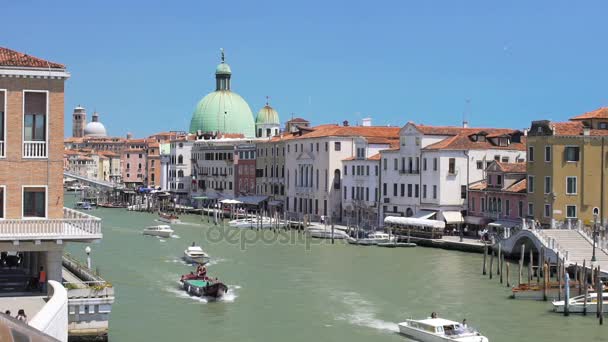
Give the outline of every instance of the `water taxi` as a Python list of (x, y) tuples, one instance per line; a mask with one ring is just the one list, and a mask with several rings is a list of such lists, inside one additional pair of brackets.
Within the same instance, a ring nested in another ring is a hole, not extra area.
[(193, 244), (194, 245), (187, 247), (186, 251), (185, 249), (183, 258), (186, 262), (190, 263), (205, 264), (209, 262), (210, 258), (203, 250), (201, 247)]
[(348, 239), (349, 235), (345, 232), (340, 230), (334, 229), (333, 234), (331, 230), (332, 229), (307, 229), (308, 233), (310, 237), (322, 239), (331, 239), (332, 237), (335, 239)]
[(143, 233), (143, 235), (157, 236), (165, 238), (170, 238), (174, 231), (175, 230), (172, 230), (170, 226), (166, 225), (158, 225), (156, 226), (151, 226), (144, 228)]
[(176, 224), (181, 223), (178, 216), (173, 214), (165, 213), (161, 213), (163, 212), (159, 213), (159, 221), (172, 224)]
[(361, 238), (357, 239), (353, 238), (350, 238), (346, 241), (351, 244), (367, 246), (372, 245), (378, 245), (379, 243), (383, 243), (396, 242), (396, 237), (394, 236), (391, 237), (389, 234), (381, 232), (373, 232), (368, 234), (366, 238)]
[[(582, 313), (586, 311), (588, 313), (597, 313), (598, 295), (596, 292), (588, 293), (587, 297), (585, 302), (585, 295), (577, 296), (570, 298), (568, 308), (570, 313)], [(560, 301), (553, 301), (554, 312), (563, 313), (565, 309), (565, 299)], [(602, 307), (604, 313), (608, 312), (608, 293), (603, 293), (602, 300), (603, 298)]]
[(438, 342), (447, 341), (470, 342), (487, 342), (490, 340), (475, 330), (457, 322), (441, 318), (429, 318), (422, 320), (414, 320), (410, 319), (398, 324), (400, 333), (418, 341), (425, 342)]
[(183, 288), (188, 294), (196, 296), (202, 296), (206, 297), (219, 298), (228, 292), (228, 287), (223, 283), (213, 278), (204, 277), (204, 279), (200, 279), (199, 277), (188, 279), (190, 277), (186, 276), (181, 279), (182, 284)]

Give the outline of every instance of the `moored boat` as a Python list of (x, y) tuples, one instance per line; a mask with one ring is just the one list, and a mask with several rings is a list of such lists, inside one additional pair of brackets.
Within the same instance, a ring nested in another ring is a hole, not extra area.
[(225, 284), (221, 282), (216, 279), (210, 278), (205, 277), (204, 279), (184, 279), (182, 282), (184, 290), (191, 295), (198, 296), (210, 297), (215, 298), (219, 298), (228, 292), (228, 288)]
[[(520, 285), (512, 287), (512, 293), (511, 297), (517, 299), (543, 300), (543, 285), (538, 283), (526, 284), (525, 283)], [(547, 287), (545, 291), (547, 299), (553, 299), (558, 297), (560, 289), (560, 283), (552, 281), (547, 283)], [(570, 293), (578, 292), (579, 286), (578, 282), (570, 281)], [(562, 288), (566, 285), (565, 284), (561, 284)], [(591, 293), (593, 290), (591, 287)]]
[(382, 232), (373, 232), (368, 234), (366, 238), (350, 238), (346, 241), (351, 244), (365, 246), (376, 245), (380, 243), (391, 243), (396, 242), (396, 237), (392, 236), (392, 238), (389, 234)]
[(90, 203), (91, 202), (83, 201), (76, 202), (75, 209), (87, 210), (91, 210), (93, 209)]
[(171, 237), (174, 231), (167, 225), (159, 225), (155, 226), (149, 226), (143, 229), (143, 235), (157, 236), (167, 238)]
[(185, 261), (190, 263), (205, 264), (209, 262), (210, 258), (203, 250), (200, 246), (194, 245), (194, 242), (193, 245), (188, 247), (187, 248), (184, 252), (184, 256), (183, 257)]
[(174, 224), (181, 223), (178, 216), (173, 214), (159, 212), (159, 221), (165, 222), (167, 223)]
[(409, 319), (398, 324), (400, 333), (418, 341), (425, 342), (439, 342), (446, 341), (469, 342), (489, 342), (488, 338), (482, 335), (477, 331), (461, 323), (441, 318), (427, 318), (429, 319), (417, 320)]
[(332, 237), (335, 239), (348, 239), (349, 237), (350, 236), (346, 233), (340, 230), (334, 229), (333, 234), (331, 230), (332, 229), (308, 229), (308, 234), (309, 232), (310, 237), (322, 239), (331, 239)]
[[(568, 310), (571, 313), (597, 313), (597, 307), (599, 298), (598, 293), (594, 292), (592, 293), (588, 293), (585, 300), (585, 295), (576, 296), (569, 299)], [(560, 301), (553, 301), (552, 303), (555, 312), (563, 313), (565, 309), (565, 299)], [(608, 293), (602, 293), (602, 308), (604, 313), (608, 312)]]

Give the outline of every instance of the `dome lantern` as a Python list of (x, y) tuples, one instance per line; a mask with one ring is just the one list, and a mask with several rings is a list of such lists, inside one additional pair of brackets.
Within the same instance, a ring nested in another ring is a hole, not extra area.
[(225, 61), (225, 56), (223, 48), (220, 49), (221, 53), (221, 63), (217, 66), (216, 71), (216, 90), (219, 91), (226, 91), (224, 90), (230, 91), (230, 87), (231, 69), (229, 65)]

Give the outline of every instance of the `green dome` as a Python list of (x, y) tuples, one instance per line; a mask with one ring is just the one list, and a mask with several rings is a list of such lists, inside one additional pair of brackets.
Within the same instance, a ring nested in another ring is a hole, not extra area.
[(190, 133), (195, 133), (199, 130), (205, 132), (219, 131), (223, 133), (241, 133), (248, 137), (255, 137), (255, 126), (252, 112), (246, 101), (239, 95), (228, 90), (218, 90), (207, 95), (198, 103), (192, 117), (189, 129)]
[(223, 62), (217, 66), (216, 69), (216, 75), (219, 74), (231, 74), (231, 69), (229, 65)]
[(278, 112), (268, 105), (265, 105), (258, 113), (256, 119), (256, 124), (275, 124), (280, 125), (280, 122)]

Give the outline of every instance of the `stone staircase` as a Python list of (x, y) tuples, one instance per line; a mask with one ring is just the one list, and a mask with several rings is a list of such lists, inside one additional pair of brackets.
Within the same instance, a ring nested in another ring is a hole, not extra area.
[(21, 269), (0, 268), (0, 297), (3, 294), (10, 293), (26, 291), (26, 287), (30, 279), (30, 277)]
[[(556, 249), (560, 251), (560, 258), (567, 257), (567, 262), (573, 265), (577, 262), (580, 267), (584, 260), (589, 267), (592, 256), (592, 241), (577, 230), (571, 229), (546, 229), (539, 231), (539, 232), (542, 237), (548, 240), (555, 240)], [(606, 251), (596, 247), (596, 259), (603, 272), (608, 271), (608, 254)]]

